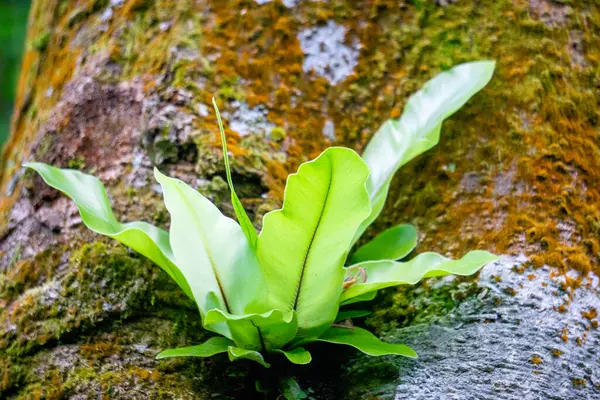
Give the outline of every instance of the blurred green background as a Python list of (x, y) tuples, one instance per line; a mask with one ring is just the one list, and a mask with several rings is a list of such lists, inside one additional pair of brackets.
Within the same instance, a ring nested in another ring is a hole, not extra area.
[(10, 132), (10, 123), (15, 95), (15, 91), (19, 75), (20, 64), (24, 46), (27, 24), (27, 20), (30, 2), (29, 0), (0, 0), (0, 146), (3, 145)]

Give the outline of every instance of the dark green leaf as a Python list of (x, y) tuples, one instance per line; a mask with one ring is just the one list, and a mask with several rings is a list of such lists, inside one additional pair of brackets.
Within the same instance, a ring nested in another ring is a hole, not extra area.
[(229, 360), (233, 361), (237, 359), (248, 359), (256, 362), (260, 364), (266, 368), (270, 368), (270, 364), (265, 361), (261, 353), (253, 350), (249, 350), (237, 347), (230, 346), (228, 349)]
[(301, 347), (297, 347), (290, 350), (285, 350), (279, 349), (275, 351), (285, 355), (287, 359), (291, 362), (295, 364), (307, 364), (311, 362), (312, 358), (311, 354), (308, 351)]

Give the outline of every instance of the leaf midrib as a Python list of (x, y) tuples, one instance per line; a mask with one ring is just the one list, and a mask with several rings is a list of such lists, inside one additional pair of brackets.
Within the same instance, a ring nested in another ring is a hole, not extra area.
[(319, 217), (312, 236), (306, 251), (303, 262), (299, 281), (294, 302), (293, 310), (297, 310), (298, 303), (300, 295), (302, 289), (302, 285), (307, 264), (308, 258), (312, 250), (312, 245), (319, 229), (323, 215), (328, 203), (330, 190), (331, 189), (333, 170), (333, 166), (331, 160), (329, 160), (331, 169), (329, 176), (329, 180), (326, 193), (325, 200), (323, 203)]
[[(192, 212), (194, 223), (198, 226), (198, 231), (202, 239), (202, 241), (214, 275), (225, 305), (227, 312), (231, 313), (227, 298), (226, 298), (220, 278), (209, 246), (207, 245), (207, 241), (202, 229), (199, 228), (201, 225), (196, 213)], [(192, 206), (177, 183), (175, 185), (176, 189), (181, 195), (181, 197), (186, 205), (188, 209), (193, 210)]]

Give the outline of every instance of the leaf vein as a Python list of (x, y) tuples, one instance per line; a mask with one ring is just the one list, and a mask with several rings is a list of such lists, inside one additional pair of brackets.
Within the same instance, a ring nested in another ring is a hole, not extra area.
[(293, 309), (297, 311), (298, 302), (302, 288), (302, 282), (303, 282), (307, 264), (308, 259), (311, 252), (313, 243), (318, 231), (321, 224), (322, 219), (329, 200), (332, 181), (333, 179), (333, 166), (330, 158), (329, 160), (331, 169), (330, 177), (327, 188), (324, 202), (320, 212), (320, 214), (314, 230), (305, 254), (303, 262), (299, 281), (297, 286), (296, 297), (295, 297)]
[[(207, 241), (202, 229), (197, 229), (201, 237), (212, 269), (218, 286), (226, 308), (227, 312), (231, 313), (230, 307), (227, 299), (217, 270), (215, 264), (210, 248), (207, 244)], [(192, 206), (187, 198), (180, 189), (178, 184), (174, 185), (178, 191), (182, 194), (181, 197), (188, 207), (188, 208), (193, 210)], [(199, 226), (201, 225), (199, 220), (195, 213), (192, 213), (195, 223)]]

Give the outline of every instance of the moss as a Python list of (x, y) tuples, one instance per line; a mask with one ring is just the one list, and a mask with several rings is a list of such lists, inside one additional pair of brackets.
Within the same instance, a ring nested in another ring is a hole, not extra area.
[(81, 170), (85, 169), (85, 159), (81, 156), (76, 156), (76, 157), (69, 160), (67, 164), (67, 168)]
[(68, 393), (72, 391), (75, 391), (79, 388), (88, 386), (89, 384), (97, 379), (97, 373), (93, 368), (89, 367), (81, 367), (77, 368), (73, 368), (69, 373), (62, 386), (63, 386), (65, 392)]
[(46, 31), (44, 32), (43, 32), (38, 36), (35, 39), (31, 44), (34, 49), (40, 52), (44, 52), (45, 51), (47, 47), (51, 37), (51, 33), (47, 31)]
[[(0, 343), (0, 397), (20, 385), (19, 398), (61, 398), (79, 393), (114, 392), (116, 397), (129, 393), (127, 388), (139, 387), (142, 392), (155, 393), (159, 389), (164, 394), (189, 392), (189, 387), (176, 384), (175, 374), (171, 371), (164, 376), (157, 368), (140, 368), (140, 357), (152, 361), (156, 351), (152, 349), (131, 352), (132, 346), (146, 343), (159, 349), (204, 341), (205, 337), (196, 308), (165, 274), (146, 260), (140, 258), (121, 246), (95, 242), (73, 249), (67, 265), (61, 263), (60, 256), (65, 250), (61, 249), (14, 267), (8, 287), (2, 287), (0, 301), (7, 301), (7, 306), (0, 314), (0, 327), (14, 327), (2, 333)], [(44, 350), (50, 344), (76, 337), (77, 332), (88, 332), (86, 339), (78, 343), (75, 355), (70, 349)], [(138, 312), (146, 316), (156, 308), (156, 319), (144, 318), (124, 326), (122, 321)], [(62, 265), (63, 270), (60, 281), (56, 279), (54, 269)], [(118, 368), (121, 373), (103, 373)], [(73, 365), (69, 369), (64, 369), (65, 362)]]
[(146, 11), (152, 4), (154, 0), (128, 0), (124, 5), (124, 12), (128, 14), (133, 13)]
[[(477, 287), (476, 283), (468, 282), (468, 278), (455, 277), (451, 284), (440, 286), (435, 286), (435, 282), (427, 281), (418, 286), (403, 286), (382, 291), (375, 302), (372, 315), (367, 318), (365, 322), (373, 332), (388, 332), (397, 328), (420, 323), (430, 323), (444, 317), (458, 306), (465, 298), (477, 295), (482, 289)], [(422, 294), (423, 290), (427, 294)], [(415, 303), (414, 299), (419, 299)], [(415, 293), (419, 293), (418, 297)]]
[(280, 127), (276, 127), (272, 129), (270, 135), (273, 140), (277, 141), (281, 141), (285, 139), (286, 137), (286, 132), (284, 128)]
[(228, 199), (228, 184), (221, 176), (217, 175), (212, 179), (206, 188), (205, 194), (209, 196), (213, 202), (215, 204), (219, 205)]
[(80, 354), (84, 357), (92, 362), (96, 361), (99, 359), (112, 356), (112, 355), (120, 353), (122, 350), (120, 346), (113, 343), (109, 343), (99, 342), (101, 343), (88, 344), (82, 345), (80, 349)]
[(154, 223), (160, 225), (164, 225), (168, 220), (169, 222), (169, 216), (167, 211), (165, 207), (161, 209), (157, 209), (153, 215), (152, 214), (152, 219)]
[[(0, 274), (0, 300), (8, 303), (20, 295), (26, 290), (34, 287), (38, 285), (53, 274), (60, 264), (61, 248), (57, 249), (50, 249), (37, 254), (33, 259), (28, 259), (19, 261), (19, 256), (15, 254), (6, 272)], [(16, 248), (16, 253), (20, 253), (20, 249)]]
[(23, 392), (19, 393), (18, 400), (35, 400), (39, 399), (58, 400), (64, 398), (65, 393), (63, 389), (62, 383), (58, 369), (50, 369), (43, 374), (42, 378), (45, 383), (39, 383), (28, 386)]
[(414, 200), (419, 204), (426, 208), (433, 206), (437, 204), (442, 200), (441, 193), (440, 189), (434, 184), (428, 183), (423, 190), (418, 192), (418, 197)]
[[(145, 261), (132, 256), (122, 247), (109, 246), (101, 242), (86, 244), (71, 254), (68, 271), (61, 280), (53, 280), (53, 272), (59, 263), (60, 258), (48, 256), (49, 260), (44, 264), (39, 256), (35, 261), (21, 263), (12, 273), (10, 281), (1, 289), (2, 297), (8, 304), (6, 308), (0, 315), (0, 327), (16, 327), (5, 332), (0, 341), (0, 349), (5, 349), (9, 356), (22, 356), (49, 342), (56, 341), (65, 334), (78, 329), (83, 329), (106, 318), (110, 314), (128, 313), (144, 305), (151, 282), (150, 278), (154, 272)], [(23, 290), (36, 283), (35, 287), (30, 290)]]
[[(168, 140), (158, 140), (154, 142), (151, 149), (148, 149), (148, 153), (155, 164), (171, 163), (175, 163), (180, 159), (180, 155), (181, 147), (167, 139)], [(168, 131), (169, 127), (165, 127), (165, 130)]]
[(81, 7), (82, 8), (77, 8), (71, 12), (70, 13), (68, 17), (68, 26), (71, 27), (83, 21), (88, 17), (90, 13), (88, 9), (87, 8)]
[(217, 92), (218, 96), (231, 101), (240, 101), (244, 99), (244, 93), (241, 89), (239, 84), (240, 78), (237, 76), (233, 76), (235, 77), (225, 80)]

